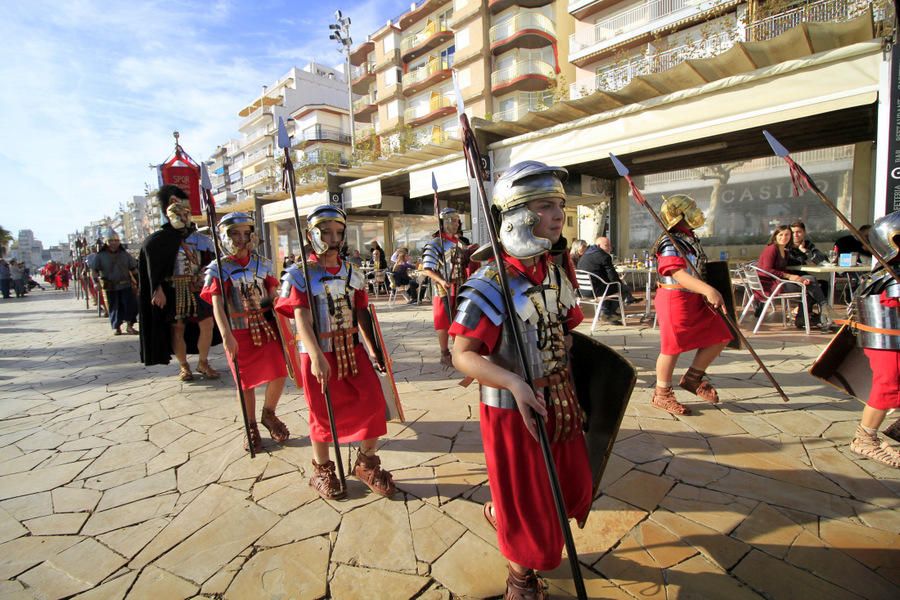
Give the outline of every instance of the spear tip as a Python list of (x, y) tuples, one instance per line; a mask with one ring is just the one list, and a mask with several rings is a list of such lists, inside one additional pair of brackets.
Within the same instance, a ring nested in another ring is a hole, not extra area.
[(438, 186), (434, 172), (431, 173), (432, 184), (432, 188), (436, 193), (438, 190)]
[(286, 149), (290, 148), (290, 138), (287, 131), (284, 121), (283, 117), (279, 116), (278, 121), (278, 147), (282, 149)]
[(205, 162), (201, 162), (200, 166), (201, 168), (201, 187), (205, 190), (210, 190), (212, 188), (207, 166)]
[(612, 162), (616, 170), (621, 177), (627, 177), (629, 174), (629, 169), (610, 151), (609, 155)]
[(762, 132), (767, 141), (776, 155), (783, 158), (787, 158), (789, 155), (789, 151), (770, 133), (766, 130), (763, 130)]

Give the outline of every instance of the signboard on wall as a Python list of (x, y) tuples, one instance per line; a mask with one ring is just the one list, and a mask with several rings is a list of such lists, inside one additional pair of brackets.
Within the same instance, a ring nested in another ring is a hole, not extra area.
[(900, 209), (900, 44), (894, 43), (891, 52), (889, 115), (889, 128), (887, 138), (888, 144), (886, 197), (885, 202), (886, 214)]

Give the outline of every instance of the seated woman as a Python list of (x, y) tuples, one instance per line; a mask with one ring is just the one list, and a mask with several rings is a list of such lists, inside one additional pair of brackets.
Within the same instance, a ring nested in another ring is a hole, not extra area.
[[(758, 259), (757, 266), (767, 273), (759, 273), (760, 282), (766, 294), (771, 294), (777, 284), (771, 275), (798, 283), (804, 286), (809, 300), (819, 307), (821, 320), (820, 327), (823, 331), (830, 331), (832, 319), (831, 310), (824, 293), (814, 278), (785, 272), (788, 263), (787, 259), (793, 245), (791, 228), (785, 225), (777, 226), (768, 243)], [(757, 295), (758, 311), (765, 299)]]
[(407, 293), (410, 299), (408, 304), (416, 304), (417, 300), (418, 282), (411, 279), (409, 275), (409, 270), (416, 268), (409, 260), (409, 252), (404, 248), (400, 248), (395, 254), (396, 258), (391, 270), (393, 275), (394, 280), (397, 286), (408, 286)]

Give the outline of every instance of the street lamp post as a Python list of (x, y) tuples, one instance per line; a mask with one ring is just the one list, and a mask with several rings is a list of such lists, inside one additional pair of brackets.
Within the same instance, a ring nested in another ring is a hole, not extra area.
[(355, 132), (353, 102), (352, 81), (350, 59), (352, 40), (350, 36), (350, 30), (351, 20), (349, 16), (345, 17), (340, 10), (335, 10), (335, 23), (329, 24), (329, 28), (332, 32), (328, 37), (337, 42), (339, 47), (339, 51), (345, 56), (345, 76), (347, 81), (348, 91), (351, 148), (351, 159), (355, 148)]

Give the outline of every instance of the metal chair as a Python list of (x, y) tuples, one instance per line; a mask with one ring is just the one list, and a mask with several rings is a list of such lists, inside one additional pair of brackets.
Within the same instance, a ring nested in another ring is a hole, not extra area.
[(383, 269), (378, 269), (373, 271), (373, 276), (369, 283), (376, 298), (379, 297), (379, 288), (384, 290), (385, 294), (389, 294), (390, 292), (387, 286), (387, 271)]
[[(770, 309), (774, 310), (774, 302), (781, 300), (783, 326), (787, 327), (787, 316), (790, 311), (790, 300), (800, 300), (806, 334), (810, 335), (810, 329), (807, 302), (807, 294), (803, 284), (780, 278), (750, 262), (743, 271), (743, 276), (747, 284), (747, 296), (738, 324), (740, 324), (752, 306), (759, 302), (757, 295), (766, 298), (752, 333), (757, 333), (767, 313)], [(766, 293), (759, 278), (761, 273), (775, 280), (775, 286), (770, 293)], [(795, 292), (785, 291), (786, 286), (797, 286), (800, 290)]]
[(409, 302), (410, 298), (408, 292), (409, 284), (399, 285), (397, 283), (393, 272), (387, 271), (385, 274), (390, 286), (388, 293), (388, 302), (392, 303), (396, 302), (397, 294), (402, 294), (406, 301)]
[[(619, 282), (607, 282), (594, 273), (582, 270), (575, 270), (576, 279), (578, 284), (578, 305), (585, 304), (594, 306), (594, 318), (591, 325), (591, 334), (594, 331), (602, 310), (602, 303), (607, 300), (618, 300), (619, 310), (621, 317), (622, 325), (625, 326), (624, 302), (621, 291), (621, 286)], [(595, 292), (594, 279), (599, 283), (598, 288), (603, 290), (599, 297)]]

